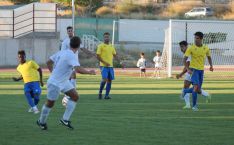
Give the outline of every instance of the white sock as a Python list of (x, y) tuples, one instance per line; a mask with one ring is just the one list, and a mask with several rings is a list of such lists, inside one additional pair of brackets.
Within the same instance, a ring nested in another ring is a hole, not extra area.
[(184, 98), (186, 105), (186, 106), (190, 106), (190, 94), (188, 92), (184, 97)]
[(48, 107), (44, 104), (42, 108), (42, 109), (40, 117), (40, 123), (45, 124), (47, 120), (49, 113), (51, 110), (52, 109)]
[(76, 79), (71, 79), (70, 81), (76, 90)]
[(205, 97), (208, 97), (209, 95), (210, 94), (202, 89), (201, 90), (201, 95)]
[(73, 113), (73, 112), (75, 108), (77, 103), (73, 101), (70, 99), (69, 99), (67, 103), (66, 109), (63, 116), (63, 120), (65, 120), (69, 121), (72, 113)]

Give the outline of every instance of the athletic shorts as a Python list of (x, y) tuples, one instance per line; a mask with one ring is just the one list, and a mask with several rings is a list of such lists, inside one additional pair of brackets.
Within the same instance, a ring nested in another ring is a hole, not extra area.
[(74, 87), (70, 81), (68, 80), (62, 83), (56, 84), (55, 83), (47, 82), (47, 99), (50, 100), (54, 101), (57, 100), (60, 94), (60, 92), (65, 93), (69, 91), (70, 90), (74, 89)]
[(40, 95), (41, 93), (40, 83), (37, 81), (35, 82), (29, 82), (24, 84), (24, 90), (25, 94), (27, 92), (29, 92), (34, 95), (35, 94)]
[(140, 69), (141, 72), (146, 72), (146, 71), (145, 67), (144, 69)]
[(189, 73), (185, 73), (184, 80), (191, 82), (191, 75)]
[(193, 85), (198, 85), (200, 89), (202, 87), (204, 72), (204, 70), (198, 70), (193, 68), (189, 68), (192, 70), (191, 79), (191, 81)]
[(102, 77), (102, 79), (106, 79), (113, 80), (115, 79), (114, 72), (114, 71), (113, 67), (106, 67), (100, 66), (101, 73)]

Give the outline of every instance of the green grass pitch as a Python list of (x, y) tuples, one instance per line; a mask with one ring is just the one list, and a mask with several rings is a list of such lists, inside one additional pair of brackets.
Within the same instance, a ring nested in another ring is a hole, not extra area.
[[(226, 79), (222, 80), (206, 79), (203, 88), (212, 94), (212, 104), (206, 104), (203, 97), (199, 95), (199, 111), (195, 112), (188, 110), (182, 110), (184, 102), (178, 98), (183, 84), (183, 80), (167, 79), (156, 80), (150, 79), (142, 79), (134, 77), (121, 76), (117, 76), (112, 86), (111, 96), (112, 100), (97, 100), (97, 94), (99, 86), (100, 76), (94, 76), (78, 75), (78, 91), (80, 95), (80, 99), (76, 109), (71, 119), (73, 125), (76, 129), (71, 131), (59, 124), (59, 120), (64, 112), (64, 108), (61, 104), (62, 95), (51, 112), (48, 121), (48, 131), (43, 131), (35, 124), (39, 116), (27, 112), (28, 108), (23, 92), (23, 82), (14, 82), (10, 79), (16, 73), (5, 72), (0, 73), (0, 145), (101, 145), (234, 145), (234, 136), (234, 79)], [(41, 97), (41, 102), (38, 104), (40, 109), (46, 98), (46, 87), (43, 87), (43, 91)]]

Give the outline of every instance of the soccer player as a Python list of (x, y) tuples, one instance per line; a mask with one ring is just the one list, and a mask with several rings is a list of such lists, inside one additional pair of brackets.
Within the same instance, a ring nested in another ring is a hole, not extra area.
[[(177, 80), (178, 79), (182, 77), (184, 75), (185, 75), (184, 80), (184, 86), (182, 90), (183, 91), (184, 89), (188, 89), (192, 83), (191, 80), (191, 76), (187, 71), (185, 67), (184, 67), (183, 71), (179, 74), (176, 75)], [(190, 101), (190, 94), (188, 93), (186, 93), (183, 99), (185, 100), (185, 104), (187, 104), (182, 108), (185, 109), (189, 109), (191, 108)], [(182, 53), (185, 53), (188, 47), (188, 45), (187, 41), (183, 41), (179, 42), (179, 45)], [(211, 98), (210, 94), (202, 89), (201, 88), (201, 92), (198, 92), (202, 94), (201, 95), (205, 97), (207, 102), (208, 103)], [(188, 66), (190, 65), (191, 57), (188, 57), (187, 61), (186, 62)]]
[[(205, 59), (207, 57), (210, 67), (210, 71), (213, 71), (213, 67), (212, 62), (210, 51), (208, 47), (202, 43), (204, 34), (201, 32), (196, 32), (194, 35), (195, 43), (188, 48), (185, 53), (183, 62), (188, 73), (191, 74), (191, 81), (193, 85), (193, 88), (184, 89), (183, 93), (183, 97), (186, 93), (192, 93), (193, 102), (192, 107), (192, 108), (194, 111), (198, 111), (197, 100), (197, 95), (200, 91), (201, 93), (201, 87), (202, 87), (204, 71)], [(190, 65), (188, 65), (187, 60), (190, 55), (191, 57)]]
[(76, 106), (79, 96), (76, 90), (72, 84), (69, 80), (70, 77), (73, 71), (73, 69), (77, 72), (82, 74), (86, 74), (95, 75), (95, 71), (91, 70), (89, 71), (81, 67), (76, 57), (76, 50), (77, 52), (80, 45), (80, 38), (78, 37), (72, 37), (70, 41), (70, 45), (71, 49), (65, 50), (60, 51), (55, 54), (51, 56), (47, 63), (48, 68), (51, 73), (51, 74), (47, 82), (47, 91), (48, 89), (47, 98), (47, 102), (43, 105), (40, 117), (37, 121), (38, 126), (43, 130), (47, 130), (47, 126), (46, 122), (50, 112), (56, 100), (58, 99), (60, 92), (62, 92), (69, 96), (70, 98), (67, 103), (66, 109), (64, 113), (62, 118), (60, 119), (60, 123), (70, 129), (73, 129), (72, 124), (71, 126), (70, 118)]
[[(73, 27), (69, 26), (67, 28), (67, 34), (68, 36), (64, 39), (62, 43), (61, 50), (66, 50), (70, 49), (70, 40), (74, 35)], [(70, 78), (69, 79), (72, 84), (73, 84), (74, 88), (76, 88), (76, 73), (77, 72), (73, 71)], [(90, 50), (85, 49), (83, 45), (80, 45), (80, 50), (81, 50), (87, 54), (88, 55), (90, 55), (96, 57), (96, 55), (89, 51)], [(75, 53), (77, 61), (78, 61), (78, 57), (79, 53), (77, 50), (76, 53)], [(69, 97), (65, 95), (63, 99), (63, 100), (67, 100), (65, 102), (69, 99)], [(66, 105), (65, 103), (64, 105)]]
[(161, 64), (161, 53), (158, 49), (156, 52), (156, 55), (153, 59), (153, 61), (155, 64), (154, 77), (156, 78), (160, 78), (160, 74)]
[(97, 50), (96, 55), (97, 53), (97, 58), (100, 62), (100, 67), (102, 78), (102, 82), (101, 80), (99, 92), (98, 99), (102, 99), (102, 92), (106, 84), (106, 93), (104, 99), (111, 99), (111, 97), (109, 95), (111, 89), (112, 81), (113, 79), (114, 81), (114, 75), (113, 62), (113, 58), (114, 56), (117, 60), (118, 59), (115, 48), (109, 43), (110, 41), (110, 34), (107, 32), (106, 31), (103, 35), (104, 39), (104, 43), (99, 44)]
[(146, 62), (145, 55), (146, 54), (142, 53), (140, 55), (141, 58), (139, 59), (137, 63), (137, 67), (141, 68), (140, 69), (140, 77), (142, 77), (142, 73), (143, 73), (145, 78), (146, 76)]
[(21, 76), (17, 78), (15, 77), (11, 78), (15, 81), (18, 81), (23, 79), (24, 83), (24, 92), (30, 108), (28, 111), (29, 112), (34, 112), (34, 114), (40, 113), (37, 107), (38, 102), (39, 103), (41, 91), (40, 84), (43, 88), (44, 83), (43, 85), (42, 71), (38, 64), (35, 61), (31, 60), (26, 60), (26, 55), (24, 50), (20, 50), (19, 52), (18, 50), (18, 58), (19, 64), (17, 68), (17, 70), (21, 75)]

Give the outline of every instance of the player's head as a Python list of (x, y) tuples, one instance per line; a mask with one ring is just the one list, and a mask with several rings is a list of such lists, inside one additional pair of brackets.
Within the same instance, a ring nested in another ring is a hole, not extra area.
[(79, 37), (75, 36), (71, 38), (70, 41), (70, 46), (72, 50), (77, 51), (79, 49), (81, 41)]
[(67, 33), (70, 38), (73, 37), (74, 33), (73, 32), (73, 27), (72, 26), (68, 26), (67, 29)]
[(202, 32), (196, 32), (194, 35), (194, 37), (195, 45), (199, 45), (198, 46), (202, 45), (202, 43), (204, 35)]
[(18, 60), (20, 63), (24, 63), (26, 60), (26, 55), (24, 50), (19, 50), (18, 53)]
[(187, 41), (183, 41), (179, 42), (179, 45), (182, 52), (185, 53), (187, 49), (188, 45)]
[(104, 39), (104, 43), (109, 44), (110, 38), (110, 33), (109, 32), (105, 32), (103, 35)]
[(156, 56), (160, 56), (161, 54), (160, 50), (157, 50), (156, 52)]
[(145, 54), (143, 52), (141, 53), (140, 54), (141, 58), (144, 58)]

